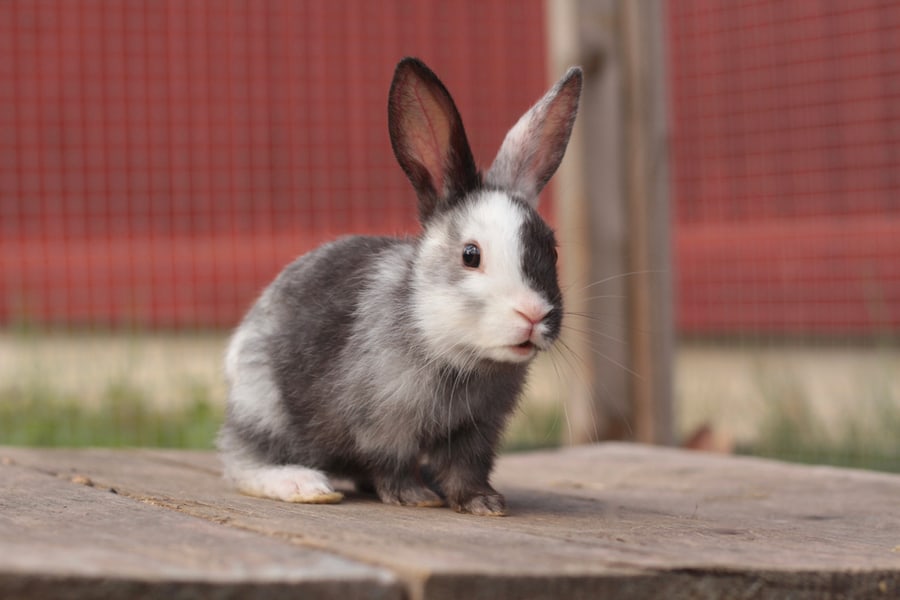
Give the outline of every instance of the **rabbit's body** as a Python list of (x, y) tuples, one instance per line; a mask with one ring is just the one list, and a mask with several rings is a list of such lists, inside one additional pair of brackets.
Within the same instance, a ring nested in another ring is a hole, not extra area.
[[(485, 183), (473, 165), (460, 121), (444, 88), (420, 62), (404, 61), (398, 68), (391, 94), (392, 140), (400, 162), (418, 192), (424, 231), (417, 239), (349, 237), (327, 244), (295, 260), (263, 293), (234, 334), (226, 354), (226, 375), (230, 387), (227, 420), (218, 438), (227, 476), (245, 493), (290, 501), (331, 502), (339, 500), (325, 474), (353, 478), (363, 489), (373, 488), (384, 502), (432, 506), (446, 501), (459, 510), (482, 514), (503, 514), (505, 501), (487, 483), (500, 435), (521, 391), (529, 363), (537, 351), (548, 348), (560, 333), (562, 303), (556, 276), (554, 235), (535, 210), (536, 195), (545, 180), (526, 191), (502, 180), (516, 157), (500, 154)], [(568, 138), (580, 83), (569, 93), (562, 147)], [(419, 470), (427, 462), (435, 490), (426, 485)], [(423, 138), (419, 129), (424, 116), (435, 139)], [(443, 138), (439, 117), (447, 120)]]
[[(264, 293), (235, 334), (228, 351), (226, 374), (232, 384), (231, 413), (224, 435), (253, 443), (263, 461), (274, 464), (299, 464), (342, 476), (367, 479), (373, 468), (405, 468), (431, 447), (448, 439), (458, 428), (479, 427), (487, 435), (484, 413), (496, 412), (503, 418), (519, 393), (526, 369), (524, 364), (487, 363), (466, 372), (426, 352), (421, 335), (409, 330), (411, 278), (416, 244), (388, 238), (351, 237), (323, 246), (291, 263)], [(387, 253), (395, 263), (378, 266), (379, 257)], [(250, 380), (246, 388), (234, 387), (235, 381)], [(333, 291), (322, 296), (311, 291), (325, 288)], [(438, 390), (438, 394), (422, 394), (423, 390)]]

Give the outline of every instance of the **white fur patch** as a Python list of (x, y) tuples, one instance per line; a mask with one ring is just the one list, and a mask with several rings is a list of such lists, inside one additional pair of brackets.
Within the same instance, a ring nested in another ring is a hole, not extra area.
[[(528, 340), (538, 347), (544, 347), (544, 325), (535, 326), (523, 315), (544, 315), (553, 308), (551, 303), (529, 285), (522, 271), (522, 250), (521, 232), (525, 219), (524, 208), (503, 192), (483, 192), (479, 199), (467, 206), (465, 212), (458, 221), (459, 229), (454, 240), (450, 217), (428, 228), (423, 240), (419, 266), (414, 283), (414, 306), (416, 323), (425, 334), (433, 352), (441, 354), (458, 364), (471, 360), (473, 349), (478, 357), (508, 362), (520, 362), (533, 358), (534, 352), (517, 352), (511, 348)], [(462, 268), (461, 263), (462, 248), (468, 243), (477, 243), (481, 249), (481, 266), (476, 270)]]
[(239, 423), (251, 423), (260, 429), (277, 433), (283, 431), (289, 421), (281, 402), (280, 394), (274, 380), (273, 373), (260, 347), (264, 340), (264, 332), (260, 331), (261, 323), (250, 322), (240, 326), (230, 340), (225, 357), (225, 376), (230, 388), (229, 397), (229, 405), (232, 413), (230, 418)]
[(239, 467), (232, 465), (226, 472), (226, 478), (241, 492), (248, 495), (297, 503), (337, 503), (343, 498), (342, 494), (334, 490), (326, 475), (317, 470), (299, 466), (273, 466)]
[[(419, 448), (418, 427), (412, 425), (426, 422), (433, 417), (421, 413), (434, 405), (419, 400), (427, 385), (419, 372), (420, 367), (405, 354), (390, 352), (373, 352), (360, 361), (355, 351), (360, 348), (382, 348), (405, 347), (409, 340), (395, 337), (407, 333), (395, 326), (398, 320), (396, 312), (402, 308), (395, 294), (406, 292), (408, 272), (414, 258), (414, 245), (393, 247), (376, 263), (377, 271), (369, 278), (362, 296), (347, 357), (340, 368), (346, 372), (346, 381), (364, 382), (368, 413), (364, 426), (354, 428), (353, 433), (357, 449), (366, 454), (390, 454), (400, 457), (416, 456)], [(347, 416), (347, 423), (359, 423), (360, 419)]]

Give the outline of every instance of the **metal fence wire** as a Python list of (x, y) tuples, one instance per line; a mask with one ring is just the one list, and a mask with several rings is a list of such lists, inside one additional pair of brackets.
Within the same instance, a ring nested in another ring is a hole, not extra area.
[(386, 96), (393, 68), (399, 58), (415, 50), (452, 85), (476, 155), (488, 162), (510, 124), (545, 87), (542, 3), (466, 2), (455, 3), (358, 2), (102, 2), (77, 0), (72, 2), (5, 2), (0, 5), (0, 227), (3, 267), (0, 271), (0, 319), (79, 325), (174, 327), (220, 327), (233, 325), (259, 290), (288, 260), (326, 240), (345, 233), (399, 233), (415, 231), (414, 196), (393, 158), (386, 130)]
[[(82, 423), (74, 413), (41, 429), (46, 403), (115, 408), (100, 428), (121, 430), (129, 419), (165, 431), (173, 425), (145, 407), (193, 402), (184, 423), (217, 419), (224, 393), (218, 368), (224, 338), (267, 282), (295, 256), (329, 239), (348, 233), (411, 234), (416, 231), (414, 196), (391, 152), (386, 125), (386, 96), (394, 64), (404, 55), (418, 55), (439, 73), (458, 103), (478, 164), (487, 167), (508, 128), (548, 86), (548, 7), (544, 0), (429, 2), (160, 1), (146, 2), (9, 0), (0, 7), (0, 443), (211, 443), (211, 432), (121, 440), (75, 435)], [(688, 0), (665, 2), (665, 56), (675, 297), (655, 300), (673, 303), (679, 342), (675, 364), (678, 430), (683, 438), (704, 427), (720, 436), (720, 447), (805, 459), (900, 469), (900, 350), (900, 3), (873, 0), (809, 2)], [(543, 429), (565, 427), (558, 410), (524, 412), (553, 415)], [(555, 222), (552, 192), (546, 191), (541, 210)]]
[(896, 343), (900, 329), (900, 66), (900, 4), (892, 2), (724, 2), (693, 0), (668, 3), (673, 214), (680, 348), (680, 399), (696, 410), (683, 418), (701, 422), (705, 418), (729, 429), (735, 443), (778, 456), (900, 470), (900, 449), (895, 432), (900, 424), (900, 363)]

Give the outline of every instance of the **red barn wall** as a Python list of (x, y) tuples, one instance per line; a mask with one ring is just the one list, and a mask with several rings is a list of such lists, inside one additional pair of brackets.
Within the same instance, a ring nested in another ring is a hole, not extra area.
[[(418, 54), (440, 74), (458, 101), (477, 158), (485, 167), (509, 126), (546, 87), (544, 1), (461, 0), (453, 3), (240, 1), (154, 2), (12, 0), (0, 3), (0, 322), (197, 327), (233, 325), (264, 284), (297, 254), (343, 233), (408, 233), (416, 230), (413, 193), (393, 159), (386, 131), (385, 101), (393, 66), (402, 55)], [(900, 3), (677, 0), (668, 6), (673, 224), (678, 331), (689, 334), (869, 334), (900, 329)]]
[(295, 256), (327, 239), (346, 233), (402, 233), (415, 231), (415, 197), (392, 155), (386, 131), (386, 98), (394, 65), (404, 55), (418, 55), (437, 71), (457, 99), (478, 162), (487, 167), (508, 128), (546, 88), (543, 1), (463, 0), (438, 4), (397, 0), (332, 2), (170, 1), (140, 2), (71, 0), (66, 2), (18, 0), (0, 3), (0, 320), (152, 326), (232, 326), (267, 281)]
[(680, 0), (668, 2), (671, 92), (673, 194), (679, 330), (686, 333), (816, 334), (837, 335), (900, 331), (900, 3), (871, 1), (729, 2), (706, 0)]

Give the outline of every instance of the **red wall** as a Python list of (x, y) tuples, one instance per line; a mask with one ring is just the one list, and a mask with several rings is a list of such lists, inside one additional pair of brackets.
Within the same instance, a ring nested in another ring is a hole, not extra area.
[(0, 320), (156, 326), (232, 326), (264, 285), (293, 257), (329, 238), (348, 232), (398, 233), (415, 231), (415, 197), (392, 155), (386, 131), (386, 99), (394, 64), (405, 55), (418, 55), (430, 64), (454, 93), (478, 162), (486, 167), (514, 120), (546, 89), (543, 1), (466, 0), (443, 3), (403, 1), (294, 2), (182, 1), (130, 2), (13, 0), (0, 3)]
[(900, 331), (900, 35), (900, 3), (863, 0), (852, 2), (762, 0), (751, 2), (680, 0), (668, 3), (673, 144), (672, 155), (679, 331), (691, 333), (794, 333), (847, 334)]
[[(394, 161), (386, 132), (385, 99), (394, 63), (407, 53), (421, 56), (441, 75), (456, 97), (479, 163), (488, 164), (508, 127), (546, 87), (543, 0), (330, 2), (11, 0), (0, 2), (0, 320), (152, 326), (230, 326), (286, 261), (326, 239), (348, 232), (414, 232), (414, 195)], [(672, 181), (678, 328), (682, 333), (836, 334), (900, 330), (900, 2), (748, 1), (677, 0), (668, 3)]]

